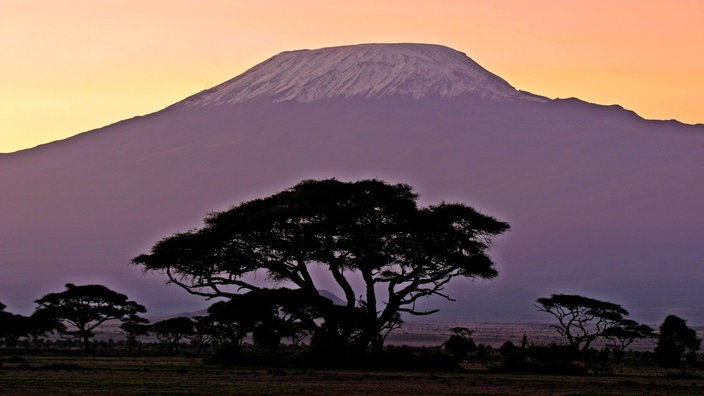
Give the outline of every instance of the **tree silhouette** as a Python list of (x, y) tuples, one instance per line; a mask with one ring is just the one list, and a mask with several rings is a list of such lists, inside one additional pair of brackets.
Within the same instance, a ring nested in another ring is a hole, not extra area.
[(551, 325), (560, 334), (566, 338), (570, 346), (577, 350), (586, 351), (594, 340), (602, 336), (610, 329), (616, 327), (628, 315), (628, 311), (617, 304), (611, 303), (577, 295), (555, 294), (548, 298), (538, 298), (536, 309), (553, 315), (558, 321), (558, 325)]
[(210, 306), (208, 310), (210, 322), (217, 339), (219, 343), (224, 344), (229, 343), (240, 347), (245, 336), (253, 330), (256, 324), (257, 320), (261, 315), (257, 306), (250, 304), (244, 296), (233, 296), (230, 300), (217, 302)]
[(451, 329), (453, 333), (449, 338), (449, 339), (442, 344), (443, 348), (450, 352), (456, 359), (463, 359), (467, 357), (469, 353), (475, 351), (477, 347), (472, 338), (473, 331), (464, 327), (455, 327)]
[(215, 326), (213, 320), (210, 316), (196, 316), (192, 318), (194, 332), (191, 337), (192, 341), (195, 345), (198, 353), (202, 353), (203, 349), (217, 339), (216, 327)]
[(133, 301), (129, 301), (127, 296), (114, 291), (102, 285), (81, 285), (77, 286), (69, 283), (65, 285), (66, 291), (48, 294), (36, 301), (40, 309), (50, 313), (52, 317), (72, 327), (69, 328), (64, 327), (58, 330), (64, 335), (81, 341), (83, 350), (88, 351), (90, 347), (90, 338), (94, 336), (93, 330), (108, 320), (134, 320), (141, 313), (147, 312), (145, 307)]
[(137, 337), (142, 336), (148, 335), (150, 328), (149, 322), (146, 318), (138, 317), (129, 318), (121, 323), (120, 328), (125, 336), (126, 338), (126, 345), (130, 351), (137, 343)]
[(29, 330), (28, 335), (32, 338), (32, 342), (38, 346), (40, 337), (44, 336), (47, 334), (52, 334), (56, 331), (61, 332), (65, 330), (65, 327), (61, 321), (57, 318), (54, 315), (50, 310), (44, 309), (37, 309), (28, 317), (29, 325)]
[(14, 347), (19, 339), (20, 338), (29, 334), (29, 319), (26, 317), (21, 315), (8, 312), (4, 310), (6, 306), (0, 302), (0, 343), (4, 342), (7, 346)]
[(190, 336), (194, 334), (194, 323), (189, 317), (176, 317), (158, 321), (151, 326), (151, 331), (155, 333), (160, 342), (166, 345), (169, 352), (178, 352), (178, 348), (183, 338)]
[(6, 329), (7, 325), (6, 323), (8, 314), (10, 313), (6, 312), (5, 311), (6, 305), (0, 302), (0, 343), (5, 341), (5, 335), (7, 331)]
[(655, 349), (655, 360), (661, 365), (667, 367), (676, 367), (680, 365), (682, 355), (686, 350), (695, 351), (699, 350), (701, 343), (701, 339), (697, 338), (695, 330), (687, 326), (686, 320), (673, 315), (668, 315), (661, 325), (659, 331), (658, 343)]
[[(332, 180), (309, 180), (269, 197), (243, 203), (227, 211), (209, 215), (202, 229), (174, 235), (158, 242), (148, 254), (134, 258), (133, 262), (144, 266), (148, 270), (163, 271), (171, 281), (193, 294), (209, 297), (232, 297), (243, 291), (261, 289), (251, 280), (256, 273), (263, 272), (275, 284), (293, 284), (313, 301), (320, 295), (313, 275), (323, 268), (344, 294), (347, 311), (362, 309), (364, 313), (361, 329), (353, 338), (350, 329), (337, 329), (348, 342), (354, 341), (357, 347), (380, 349), (386, 332), (398, 326), (400, 313), (419, 315), (431, 314), (437, 310), (419, 310), (415, 304), (421, 298), (436, 296), (452, 299), (442, 291), (449, 281), (458, 277), (494, 278), (497, 273), (487, 253), (493, 237), (506, 231), (510, 226), (462, 204), (439, 204), (420, 209), (416, 204), (417, 196), (407, 184), (390, 185), (374, 179), (348, 183)], [(326, 312), (321, 308), (313, 311), (324, 314), (324, 320), (316, 324), (318, 332), (330, 327), (335, 312)], [(300, 320), (310, 324), (316, 322), (308, 317)]]
[(617, 352), (624, 352), (626, 348), (632, 344), (635, 340), (651, 338), (655, 336), (655, 332), (650, 326), (628, 319), (623, 319), (616, 325), (605, 330), (602, 335), (607, 338), (615, 342), (611, 345)]

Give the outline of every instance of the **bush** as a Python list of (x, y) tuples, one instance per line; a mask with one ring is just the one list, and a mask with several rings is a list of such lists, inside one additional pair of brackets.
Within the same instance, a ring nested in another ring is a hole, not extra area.
[(469, 353), (477, 350), (477, 346), (471, 338), (465, 337), (458, 335), (451, 335), (447, 341), (443, 344), (445, 349), (457, 359), (462, 359), (467, 357)]
[(499, 349), (499, 353), (504, 357), (512, 355), (520, 351), (519, 350), (510, 340), (504, 343)]

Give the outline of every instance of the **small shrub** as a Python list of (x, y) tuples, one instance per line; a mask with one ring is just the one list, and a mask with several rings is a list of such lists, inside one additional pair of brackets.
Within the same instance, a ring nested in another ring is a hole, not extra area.
[(509, 356), (517, 352), (518, 348), (509, 340), (504, 343), (499, 349), (500, 354), (503, 356)]

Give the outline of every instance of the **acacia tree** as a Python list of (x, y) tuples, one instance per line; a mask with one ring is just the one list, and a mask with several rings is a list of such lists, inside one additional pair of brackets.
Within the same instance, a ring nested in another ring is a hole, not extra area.
[(667, 367), (676, 367), (680, 365), (680, 360), (685, 350), (695, 351), (700, 349), (701, 341), (696, 335), (696, 331), (687, 326), (686, 320), (674, 315), (668, 315), (660, 326), (659, 333), (658, 343), (655, 349), (655, 360), (661, 365)]
[(132, 317), (134, 318), (129, 318), (121, 323), (120, 328), (122, 332), (126, 339), (126, 343), (128, 350), (131, 350), (133, 346), (137, 345), (137, 337), (141, 336), (145, 336), (149, 334), (150, 327), (148, 319), (140, 317)]
[(438, 310), (418, 310), (416, 303), (421, 297), (438, 296), (451, 300), (442, 290), (453, 278), (494, 278), (497, 273), (487, 252), (494, 237), (508, 230), (508, 224), (479, 213), (467, 205), (442, 203), (423, 208), (417, 206), (417, 196), (407, 184), (390, 185), (378, 180), (365, 180), (347, 183), (331, 179), (304, 181), (289, 189), (268, 197), (243, 203), (224, 212), (214, 213), (207, 217), (203, 228), (173, 235), (156, 243), (150, 253), (136, 257), (133, 261), (149, 270), (162, 271), (176, 284), (193, 294), (208, 297), (232, 297), (243, 291), (260, 290), (252, 279), (256, 273), (264, 272), (275, 285), (293, 285), (314, 300), (320, 295), (314, 275), (317, 268), (323, 268), (345, 296), (345, 308), (350, 312), (361, 308), (364, 314), (357, 333), (331, 325), (337, 312), (320, 310), (324, 321), (304, 320), (317, 333), (332, 328), (360, 348), (381, 348), (385, 333), (398, 326), (400, 313), (425, 316)]
[(653, 329), (649, 326), (629, 319), (623, 319), (615, 326), (605, 330), (602, 335), (607, 338), (613, 341), (612, 347), (619, 352), (624, 352), (626, 348), (632, 344), (636, 339), (645, 339), (654, 337), (655, 334)]
[(250, 305), (241, 304), (241, 299), (237, 298), (233, 298), (228, 301), (220, 301), (215, 303), (208, 308), (208, 317), (216, 339), (221, 345), (227, 343), (240, 346), (247, 333), (253, 330), (254, 322), (251, 315), (258, 315)]
[(139, 314), (146, 312), (145, 307), (133, 301), (128, 300), (126, 295), (116, 292), (102, 285), (74, 285), (69, 283), (65, 285), (66, 290), (58, 293), (50, 293), (35, 301), (39, 305), (39, 309), (50, 314), (53, 318), (71, 326), (70, 328), (64, 327), (58, 329), (60, 333), (71, 338), (81, 340), (84, 351), (88, 351), (90, 346), (90, 338), (94, 335), (93, 330), (108, 320), (117, 320), (122, 321), (131, 320), (135, 321)]
[(40, 338), (49, 334), (54, 334), (54, 332), (60, 332), (66, 329), (61, 321), (55, 317), (52, 313), (45, 309), (37, 309), (29, 317), (29, 332), (28, 334), (31, 338), (35, 346), (39, 345)]
[(198, 353), (200, 353), (208, 346), (217, 339), (216, 328), (212, 318), (209, 316), (196, 316), (192, 318), (194, 332), (191, 337), (192, 341), (196, 348)]
[(627, 310), (616, 304), (577, 295), (555, 294), (548, 298), (538, 298), (536, 309), (553, 315), (558, 321), (558, 325), (550, 325), (560, 334), (565, 337), (570, 345), (577, 350), (586, 351), (594, 340), (602, 336), (611, 329), (618, 326), (628, 314)]
[(29, 319), (26, 317), (21, 315), (8, 312), (4, 310), (6, 306), (0, 302), (0, 343), (4, 343), (11, 348), (15, 346), (19, 338), (27, 335), (29, 331)]
[(175, 317), (156, 322), (151, 327), (151, 331), (155, 333), (160, 342), (164, 343), (166, 345), (169, 352), (178, 352), (178, 348), (183, 338), (190, 336), (194, 334), (194, 323), (189, 317)]

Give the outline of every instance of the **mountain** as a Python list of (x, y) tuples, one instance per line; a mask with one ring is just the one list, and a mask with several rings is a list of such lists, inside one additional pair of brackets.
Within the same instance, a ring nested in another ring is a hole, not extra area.
[(495, 100), (513, 99), (536, 100), (546, 100), (517, 91), (505, 81), (487, 71), (463, 54), (443, 46), (423, 44), (369, 44), (363, 45), (285, 52), (270, 59), (228, 82), (188, 99), (183, 103), (192, 106), (205, 106), (234, 104), (262, 98), (277, 102), (287, 101), (312, 102), (325, 99), (354, 97), (379, 98), (391, 96), (405, 96), (419, 99), (433, 95), (441, 97), (455, 97), (465, 94), (473, 94)]
[[(413, 44), (372, 44), (280, 53), (233, 79), (159, 111), (28, 150), (0, 155), (0, 300), (12, 311), (30, 311), (34, 300), (69, 283), (103, 283), (146, 305), (152, 316), (198, 310), (210, 304), (172, 285), (164, 286), (165, 276), (149, 273), (129, 264), (131, 258), (146, 251), (160, 238), (201, 225), (206, 213), (277, 192), (307, 178), (335, 177), (344, 180), (375, 178), (414, 185), (424, 204), (458, 200), (510, 223), (513, 230), (497, 240), (492, 252), (500, 276), (494, 281), (458, 281), (447, 290), (458, 302), (430, 301), (441, 308), (438, 319), (493, 321), (550, 320), (533, 309), (534, 299), (554, 293), (578, 293), (623, 304), (636, 319), (659, 324), (667, 314), (677, 314), (695, 324), (704, 324), (702, 276), (704, 229), (701, 212), (704, 197), (704, 126), (668, 121), (648, 121), (618, 106), (595, 105), (575, 99), (550, 99), (517, 90), (457, 51), (442, 46)], [(339, 294), (331, 284), (320, 287)]]

